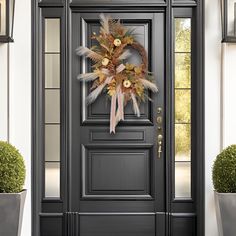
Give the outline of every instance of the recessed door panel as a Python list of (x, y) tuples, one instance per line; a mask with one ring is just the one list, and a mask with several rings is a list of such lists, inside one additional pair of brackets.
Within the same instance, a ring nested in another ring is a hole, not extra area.
[[(92, 83), (88, 84), (83, 84), (82, 88), (81, 97), (82, 104), (81, 108), (81, 112), (83, 119), (83, 124), (91, 124), (97, 123), (98, 125), (102, 121), (107, 123), (109, 121), (110, 107), (110, 101), (107, 95), (100, 96), (94, 103), (89, 106), (86, 105), (86, 96), (90, 93), (91, 89)], [(123, 19), (123, 23), (128, 28), (134, 30), (133, 32), (136, 36), (136, 40), (144, 46), (146, 50), (149, 55), (149, 61), (152, 62), (151, 51), (151, 38), (150, 34), (152, 30), (152, 25), (150, 20), (144, 19), (139, 19), (138, 21), (135, 19), (131, 20), (127, 19)], [(99, 33), (100, 26), (99, 19), (91, 19), (85, 14), (85, 18), (81, 17), (80, 22), (81, 27), (80, 29), (81, 45), (89, 47), (93, 46), (97, 43), (91, 39), (91, 35), (95, 32), (95, 33)], [(151, 101), (147, 100), (145, 103), (141, 103), (140, 106), (141, 117), (137, 119), (133, 113), (132, 104), (129, 103), (125, 108), (125, 117), (126, 122), (132, 122), (133, 123), (142, 121), (148, 123), (152, 122)], [(132, 63), (138, 65), (142, 63), (141, 58), (138, 52), (133, 49), (129, 47), (129, 49), (132, 55), (128, 58), (127, 62)], [(91, 72), (91, 61), (81, 58), (80, 63), (81, 67), (80, 73)], [(148, 96), (152, 96), (150, 92)]]
[(129, 236), (133, 235), (138, 236), (155, 236), (155, 215), (127, 215), (123, 214), (117, 215), (111, 215), (82, 215), (80, 218), (80, 236), (112, 236), (110, 235), (119, 236)]
[(83, 176), (83, 198), (90, 197), (99, 199), (110, 198), (133, 198), (137, 197), (142, 198), (151, 198), (151, 191), (150, 187), (151, 179), (151, 159), (152, 161), (151, 149), (137, 149), (134, 147), (130, 146), (129, 149), (122, 147), (118, 149), (94, 149), (90, 150), (85, 147), (82, 158)]

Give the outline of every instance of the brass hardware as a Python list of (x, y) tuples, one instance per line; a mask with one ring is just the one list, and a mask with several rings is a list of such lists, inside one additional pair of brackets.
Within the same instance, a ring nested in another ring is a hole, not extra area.
[(162, 113), (162, 109), (163, 108), (159, 107), (157, 109), (157, 114), (160, 114), (158, 115), (156, 120), (158, 125), (157, 126), (158, 131), (159, 135), (157, 137), (157, 146), (158, 146), (157, 148), (158, 158), (161, 158), (162, 148), (163, 138), (162, 134), (160, 134), (162, 131), (162, 122), (163, 122), (161, 114)]
[(162, 111), (162, 108), (160, 107), (157, 108), (157, 112), (159, 115)]
[(158, 144), (158, 158), (161, 158), (162, 149), (163, 137), (160, 133), (157, 138)]
[(162, 117), (160, 116), (157, 117), (157, 122), (158, 124), (162, 124)]

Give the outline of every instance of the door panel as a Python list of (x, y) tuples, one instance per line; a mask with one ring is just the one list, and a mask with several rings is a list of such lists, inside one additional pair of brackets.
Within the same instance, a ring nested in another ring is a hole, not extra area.
[[(73, 11), (71, 32), (72, 46), (71, 54), (72, 60), (71, 66), (72, 73), (70, 86), (71, 90), (70, 109), (71, 138), (70, 205), (70, 211), (79, 213), (80, 236), (104, 236), (108, 235), (123, 236), (137, 235), (154, 236), (156, 231), (156, 213), (165, 211), (165, 177), (164, 158), (157, 158), (157, 148), (156, 139), (158, 132), (162, 132), (164, 125), (164, 120), (162, 129), (158, 131), (156, 122), (157, 114), (157, 108), (161, 106), (163, 119), (164, 75), (164, 16), (163, 12), (147, 13), (121, 12), (113, 14), (112, 10), (108, 13), (115, 19), (121, 19), (124, 24), (135, 29), (138, 34), (137, 40), (147, 49), (149, 60), (149, 70), (154, 73), (156, 83), (161, 91), (157, 94), (149, 94), (152, 100), (141, 105), (141, 117), (137, 118), (133, 113), (132, 108), (129, 104), (125, 110), (125, 121), (119, 123), (116, 130), (116, 134), (109, 134), (109, 111), (110, 103), (105, 94), (100, 95), (96, 102), (90, 106), (86, 106), (85, 99), (89, 92), (91, 85), (80, 82), (76, 79), (78, 74), (90, 71), (91, 63), (87, 60), (76, 56), (75, 51), (78, 46), (82, 45), (90, 47), (92, 43), (90, 37), (93, 32), (99, 32), (99, 13)], [(131, 61), (138, 63), (140, 59), (136, 52), (131, 57)]]
[[(108, 123), (110, 115), (110, 102), (105, 95), (99, 97), (94, 103), (87, 107), (85, 99), (90, 92), (91, 84), (89, 85), (85, 84), (82, 88), (81, 97), (82, 104), (82, 108), (81, 112), (83, 124), (92, 124), (96, 125), (100, 123)], [(146, 19), (130, 19), (126, 21), (126, 27), (134, 29), (134, 34), (136, 34), (136, 40), (144, 46), (146, 50), (149, 54), (149, 61), (152, 60), (150, 51), (151, 52), (151, 21)], [(85, 45), (89, 47), (93, 46), (96, 43), (90, 39), (93, 32), (99, 33), (100, 24), (98, 19), (91, 19), (87, 13), (81, 20), (81, 38), (81, 45)], [(134, 124), (142, 121), (147, 123), (152, 122), (151, 100), (144, 103), (140, 104), (140, 109), (141, 117), (137, 118), (133, 113), (132, 105), (128, 104), (125, 108), (125, 121)], [(91, 70), (91, 62), (86, 59), (82, 58), (80, 62), (81, 64), (81, 73), (90, 72)], [(140, 57), (136, 51), (132, 49), (129, 49), (133, 55), (133, 56), (128, 59), (129, 63), (140, 64), (141, 62)], [(151, 94), (148, 95), (151, 96)]]
[(82, 215), (80, 218), (80, 236), (112, 236), (110, 235), (117, 236), (131, 235), (140, 236), (155, 236), (155, 215), (125, 215), (119, 214), (121, 215)]
[(118, 149), (113, 148), (109, 150), (106, 146), (102, 149), (91, 149), (85, 148), (83, 157), (82, 155), (83, 177), (83, 181), (82, 185), (83, 191), (83, 197), (97, 197), (95, 198), (104, 197), (116, 198), (137, 197), (151, 197), (150, 193), (151, 171), (151, 161), (152, 157), (149, 149), (141, 148), (143, 149), (128, 148), (120, 146)]

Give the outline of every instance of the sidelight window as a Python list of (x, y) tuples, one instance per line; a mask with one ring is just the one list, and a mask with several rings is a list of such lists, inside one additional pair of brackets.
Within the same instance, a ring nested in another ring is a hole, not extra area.
[(175, 198), (191, 198), (191, 18), (175, 18), (175, 50), (174, 54), (175, 68), (175, 81), (174, 85), (175, 109), (174, 129), (175, 135)]
[(45, 112), (44, 120), (45, 124), (44, 125), (45, 143), (44, 141), (45, 159), (45, 198), (59, 198), (60, 196), (60, 139), (60, 132), (61, 128), (60, 119), (60, 100), (61, 96), (60, 81), (60, 18), (46, 18), (45, 21), (44, 59), (44, 114)]

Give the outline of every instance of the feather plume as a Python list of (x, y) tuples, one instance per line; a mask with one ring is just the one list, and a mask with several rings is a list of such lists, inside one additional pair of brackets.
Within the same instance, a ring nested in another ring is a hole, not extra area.
[(136, 116), (137, 114), (137, 117), (140, 117), (140, 112), (136, 97), (135, 96), (132, 92), (131, 95), (131, 96), (133, 104), (133, 109)]
[(86, 101), (87, 105), (88, 105), (94, 102), (100, 94), (104, 88), (105, 87), (105, 83), (104, 83), (100, 85), (95, 89), (87, 96)]
[(157, 86), (153, 83), (146, 79), (140, 79), (141, 83), (143, 84), (144, 88), (149, 89), (153, 92), (158, 92), (158, 90)]
[(82, 80), (86, 82), (96, 80), (94, 79), (98, 78), (98, 74), (96, 73), (83, 73), (85, 74), (81, 74), (77, 76), (77, 79)]
[(102, 12), (102, 14), (100, 14), (100, 19), (101, 27), (100, 29), (101, 33), (108, 34), (110, 33), (109, 28), (109, 22), (110, 18), (109, 16), (105, 16)]
[(99, 54), (84, 46), (80, 46), (80, 47), (76, 49), (76, 53), (80, 56), (84, 56), (89, 58), (95, 62), (98, 62), (102, 60), (103, 58), (104, 57)]
[(108, 77), (103, 84), (100, 85), (89, 94), (86, 99), (86, 102), (88, 105), (94, 102), (101, 93), (105, 86), (112, 80), (113, 76), (109, 77)]
[(130, 50), (126, 50), (117, 58), (120, 60), (124, 60), (131, 56), (132, 54), (131, 55)]

